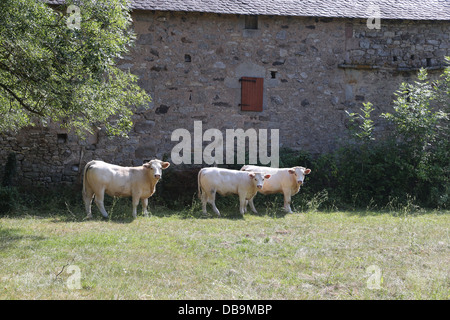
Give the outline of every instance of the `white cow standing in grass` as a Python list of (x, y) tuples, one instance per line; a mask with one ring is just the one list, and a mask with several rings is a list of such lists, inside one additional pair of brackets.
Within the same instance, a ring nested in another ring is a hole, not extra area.
[(106, 193), (111, 196), (132, 197), (133, 212), (132, 212), (134, 219), (137, 214), (137, 208), (140, 199), (143, 209), (144, 216), (148, 216), (147, 205), (148, 207), (148, 199), (155, 191), (155, 187), (162, 175), (162, 170), (169, 167), (170, 163), (155, 159), (136, 167), (124, 167), (107, 163), (102, 161), (94, 160), (87, 163), (84, 169), (83, 178), (83, 198), (88, 218), (92, 218), (91, 207), (92, 198), (95, 196), (95, 202), (104, 218), (109, 217), (104, 206), (104, 194)]
[[(268, 194), (281, 193), (284, 195), (284, 208), (288, 213), (292, 213), (292, 210), (290, 206), (291, 202), (291, 197), (299, 192), (300, 186), (304, 183), (305, 175), (309, 174), (311, 170), (304, 167), (298, 166), (290, 168), (279, 168), (265, 167), (250, 165), (246, 165), (241, 168), (241, 171), (249, 171), (247, 172), (257, 171), (271, 175), (271, 179), (266, 182), (262, 188), (257, 191), (264, 195)], [(253, 201), (253, 196), (248, 202), (252, 210), (256, 211)]]
[[(223, 196), (231, 194), (235, 194), (239, 195), (240, 207), (240, 212), (243, 216), (246, 211), (246, 200), (252, 199), (256, 194), (258, 189), (264, 188), (263, 187), (265, 179), (269, 179), (271, 174), (263, 174), (260, 172), (246, 172), (221, 168), (210, 167), (201, 169), (198, 174), (198, 195), (202, 202), (202, 209), (204, 214), (207, 214), (206, 207), (207, 202), (210, 203), (215, 213), (220, 217), (220, 213), (215, 204), (215, 198), (216, 192)], [(256, 214), (257, 212), (253, 208), (252, 209)]]

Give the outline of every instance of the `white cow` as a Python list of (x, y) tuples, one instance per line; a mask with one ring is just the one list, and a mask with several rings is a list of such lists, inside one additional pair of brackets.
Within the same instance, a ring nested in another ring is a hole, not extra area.
[(92, 198), (95, 196), (95, 203), (104, 217), (107, 219), (108, 215), (104, 207), (104, 192), (111, 196), (115, 196), (132, 197), (133, 212), (132, 213), (135, 218), (137, 214), (137, 208), (140, 199), (143, 209), (144, 216), (147, 216), (148, 198), (155, 192), (155, 188), (162, 174), (162, 170), (170, 166), (170, 163), (155, 159), (136, 167), (124, 167), (107, 163), (106, 162), (94, 160), (87, 163), (84, 169), (83, 178), (83, 198), (88, 218), (92, 218), (91, 207)]
[(207, 202), (210, 203), (215, 213), (220, 217), (220, 213), (215, 204), (215, 198), (216, 192), (223, 196), (231, 194), (235, 194), (239, 195), (240, 207), (240, 212), (243, 216), (246, 211), (246, 201), (254, 197), (259, 189), (263, 188), (265, 179), (270, 179), (270, 174), (265, 175), (260, 172), (248, 172), (212, 167), (201, 169), (198, 174), (198, 193), (199, 197), (202, 201), (202, 209), (204, 214), (207, 214), (206, 207)]
[[(291, 197), (299, 192), (300, 188), (304, 181), (306, 175), (310, 174), (311, 170), (304, 167), (297, 166), (290, 168), (277, 168), (265, 167), (250, 165), (246, 165), (241, 168), (241, 171), (258, 171), (267, 174), (271, 174), (271, 179), (264, 184), (263, 188), (258, 190), (259, 193), (266, 194), (283, 193), (284, 197), (284, 208), (288, 213), (292, 213), (290, 205), (291, 201)], [(256, 211), (253, 201), (253, 197), (248, 201), (252, 210)]]

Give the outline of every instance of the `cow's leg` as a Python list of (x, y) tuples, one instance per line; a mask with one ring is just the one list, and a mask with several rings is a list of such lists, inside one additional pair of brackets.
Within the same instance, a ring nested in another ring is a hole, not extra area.
[(207, 210), (206, 205), (207, 207), (207, 196), (206, 192), (202, 191), (201, 195), (202, 207), (202, 211), (204, 215), (207, 215)]
[(108, 214), (107, 213), (104, 206), (104, 194), (105, 190), (104, 189), (97, 193), (96, 191), (95, 196), (95, 202), (97, 206), (104, 218), (108, 218)]
[(245, 212), (246, 206), (246, 201), (245, 196), (243, 196), (239, 195), (240, 207), (240, 212), (243, 217)]
[(204, 215), (208, 214), (206, 210), (206, 204), (208, 200), (208, 196), (205, 191), (206, 190), (200, 189), (199, 188), (200, 192), (200, 199), (202, 202), (202, 211)]
[(289, 192), (284, 191), (283, 193), (284, 195), (284, 208), (288, 213), (292, 213), (291, 206), (290, 208), (291, 200), (291, 193)]
[(85, 204), (85, 208), (87, 215), (86, 219), (87, 218), (88, 219), (92, 218), (91, 205), (94, 193), (90, 188), (86, 187), (86, 188), (83, 193), (83, 200)]
[(142, 198), (141, 201), (142, 206), (143, 210), (143, 213), (145, 217), (148, 217), (148, 198)]
[(211, 196), (210, 196), (208, 201), (211, 205), (214, 212), (219, 216), (220, 216), (220, 213), (215, 204), (215, 200), (216, 192), (215, 190), (211, 190)]
[(132, 212), (133, 218), (136, 218), (137, 216), (137, 207), (139, 203), (140, 199), (140, 195), (132, 195)]
[(253, 197), (247, 202), (249, 202), (251, 210), (256, 214), (258, 213), (254, 205), (253, 199), (255, 198)]

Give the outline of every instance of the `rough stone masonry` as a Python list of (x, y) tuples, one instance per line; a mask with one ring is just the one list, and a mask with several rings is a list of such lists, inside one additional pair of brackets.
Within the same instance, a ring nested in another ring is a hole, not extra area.
[[(182, 127), (192, 132), (194, 121), (202, 121), (203, 131), (213, 127), (225, 133), (225, 129), (279, 129), (280, 148), (285, 147), (317, 153), (333, 150), (339, 141), (347, 139), (347, 119), (345, 111), (357, 112), (364, 102), (372, 102), (377, 114), (390, 110), (395, 91), (402, 81), (414, 81), (418, 67), (427, 67), (432, 77), (438, 76), (443, 69), (444, 57), (450, 55), (450, 21), (381, 20), (381, 29), (369, 29), (364, 19), (273, 16), (257, 16), (257, 29), (245, 28), (248, 15), (134, 10), (132, 16), (138, 37), (132, 52), (120, 61), (119, 66), (139, 76), (139, 83), (153, 98), (149, 109), (136, 110), (133, 129), (128, 138), (109, 138), (102, 128), (84, 141), (54, 124), (48, 128), (35, 127), (22, 130), (18, 135), (0, 134), (0, 177), (9, 153), (14, 152), (17, 157), (17, 184), (46, 186), (79, 183), (82, 169), (87, 161), (99, 159), (120, 165), (141, 165), (144, 161), (155, 157), (167, 160), (176, 142), (171, 141), (171, 132)], [(241, 77), (264, 78), (263, 108), (261, 112), (240, 111)], [(382, 122), (376, 122), (376, 131), (381, 134), (385, 128)]]

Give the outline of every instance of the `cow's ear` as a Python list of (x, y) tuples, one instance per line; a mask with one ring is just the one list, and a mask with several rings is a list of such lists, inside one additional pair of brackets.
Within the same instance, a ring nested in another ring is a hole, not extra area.
[(255, 173), (250, 173), (248, 174), (251, 179), (253, 179), (255, 177)]
[(170, 165), (170, 163), (168, 162), (162, 162), (161, 166), (162, 166), (163, 169), (165, 169), (169, 167)]
[(305, 175), (310, 174), (311, 170), (312, 169), (306, 169), (304, 172)]
[(148, 162), (146, 163), (144, 163), (143, 166), (144, 168), (149, 169), (151, 168), (151, 164)]
[(295, 169), (290, 169), (287, 171), (291, 174), (295, 174)]
[(272, 176), (270, 174), (266, 174), (264, 177), (266, 179), (268, 179)]

